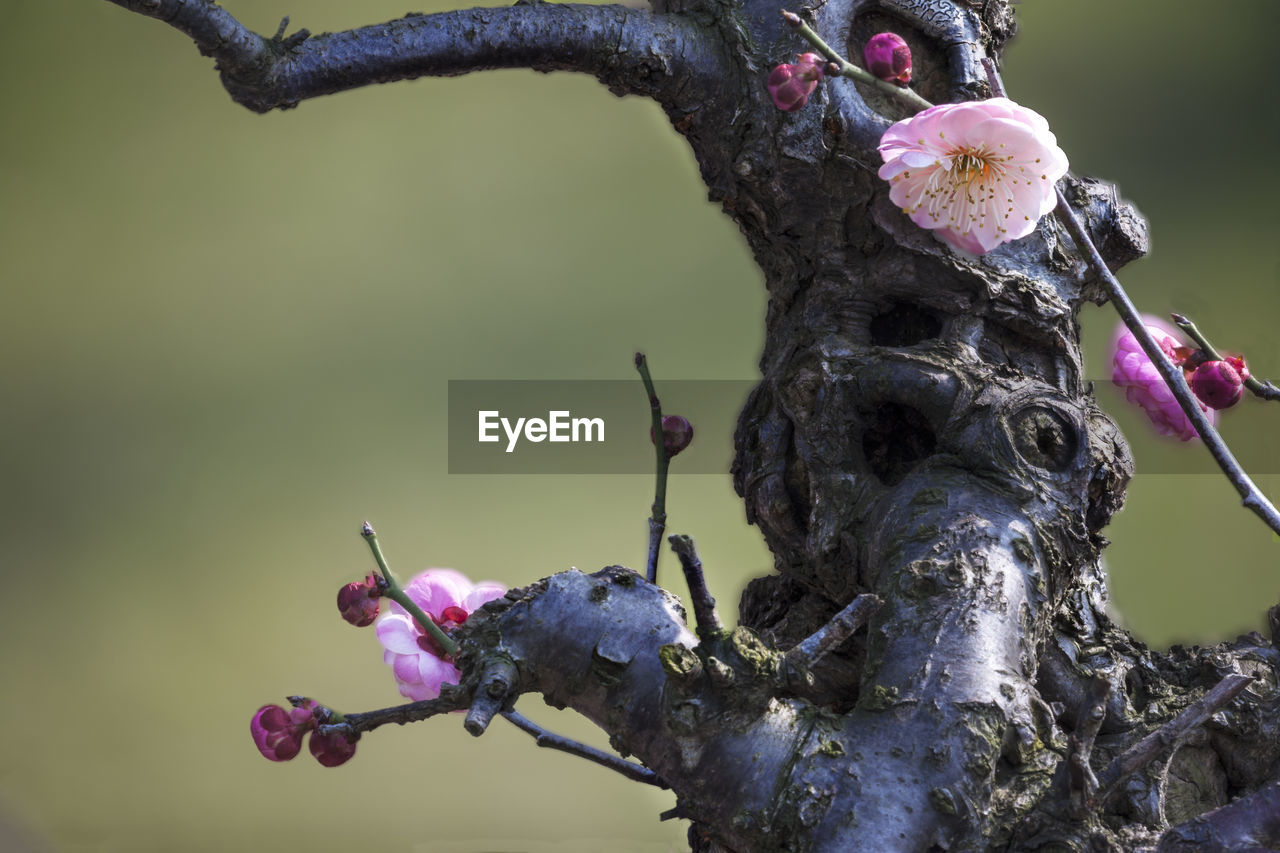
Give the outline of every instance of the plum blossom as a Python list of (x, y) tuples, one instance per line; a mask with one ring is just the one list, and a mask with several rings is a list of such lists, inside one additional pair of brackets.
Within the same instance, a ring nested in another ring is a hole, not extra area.
[[(400, 694), (414, 701), (421, 701), (439, 696), (442, 683), (458, 683), (460, 673), (451, 660), (429, 634), (421, 630), (405, 610), (389, 600), (388, 612), (377, 622), (376, 633), (384, 649), (384, 662), (391, 666)], [(473, 583), (459, 572), (449, 569), (429, 569), (417, 575), (404, 586), (405, 593), (439, 626), (447, 632), (462, 623), (485, 602), (502, 597), (506, 590), (502, 585), (491, 582)]]
[[(1199, 436), (1153, 363), (1142, 350), (1135, 336), (1122, 325), (1117, 330), (1113, 361), (1113, 382), (1125, 390), (1127, 401), (1141, 406), (1161, 435), (1175, 435), (1184, 442)], [(1189, 351), (1177, 339), (1173, 330), (1156, 317), (1144, 316), (1143, 323), (1163, 352), (1180, 367)], [(1200, 403), (1211, 423), (1215, 421), (1216, 413)]]
[(891, 183), (890, 198), (915, 222), (958, 250), (982, 255), (1005, 242), (1031, 234), (1039, 220), (1056, 206), (1055, 182), (1067, 171), (1067, 159), (1044, 117), (1005, 98), (936, 105), (891, 126), (885, 133), (878, 148), (885, 162), (877, 174)]

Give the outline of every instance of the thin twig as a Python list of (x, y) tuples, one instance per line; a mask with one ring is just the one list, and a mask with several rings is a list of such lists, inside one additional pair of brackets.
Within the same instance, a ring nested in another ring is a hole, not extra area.
[[(1176, 325), (1195, 341), (1211, 360), (1223, 360), (1223, 357), (1189, 318), (1174, 312), (1171, 317)], [(1245, 387), (1258, 397), (1269, 400), (1280, 400), (1280, 388), (1269, 381), (1263, 382), (1251, 376), (1243, 382)]]
[(693, 539), (686, 535), (674, 535), (668, 538), (672, 549), (679, 557), (689, 589), (695, 620), (695, 631), (698, 637), (705, 641), (723, 634), (723, 628), (715, 609), (715, 602), (706, 585), (701, 562), (697, 555)]
[(400, 725), (423, 720), (467, 707), (470, 698), (454, 685), (446, 685), (439, 697), (433, 699), (365, 712), (344, 714), (342, 721), (317, 727), (319, 731), (355, 735), (392, 723)]
[(1219, 709), (1229, 703), (1254, 680), (1252, 676), (1240, 674), (1231, 674), (1226, 677), (1196, 702), (1172, 719), (1131, 746), (1123, 753), (1115, 758), (1098, 777), (1099, 787), (1098, 802), (1103, 802), (1124, 780), (1156, 759), (1164, 749), (1177, 742), (1203, 723)]
[(634, 781), (642, 782), (664, 789), (670, 788), (657, 774), (647, 768), (603, 751), (550, 732), (513, 710), (502, 711), (502, 716), (522, 730), (534, 737), (537, 746), (565, 752), (588, 760), (615, 771)]
[(827, 654), (864, 625), (868, 618), (883, 603), (880, 598), (872, 594), (862, 594), (857, 597), (819, 629), (784, 654), (781, 664), (783, 678), (792, 683), (803, 680), (803, 674)]
[(649, 400), (651, 411), (651, 440), (655, 447), (656, 470), (655, 477), (655, 497), (649, 522), (649, 538), (646, 568), (646, 580), (651, 584), (656, 583), (657, 562), (666, 521), (665, 500), (670, 460), (667, 455), (663, 430), (661, 405), (656, 393), (644, 354), (637, 352), (635, 356), (635, 366), (640, 375)]
[[(1206, 416), (1190, 389), (1182, 372), (1164, 353), (1147, 330), (1140, 314), (1117, 279), (1113, 276), (1060, 187), (1056, 189), (1058, 203), (1055, 212), (1066, 227), (1086, 261), (1098, 277), (1127, 329), (1133, 334), (1168, 386), (1186, 416), (1223, 472), (1242, 498), (1242, 505), (1254, 512), (1276, 533), (1280, 535), (1280, 513), (1250, 478)], [(1005, 90), (993, 63), (988, 59), (983, 59), (993, 94), (1004, 97)]]
[(439, 645), (446, 655), (453, 656), (458, 652), (458, 644), (442, 630), (405, 592), (391, 571), (383, 554), (374, 529), (369, 522), (364, 521), (361, 533), (381, 570), (386, 583), (386, 589), (382, 591), (382, 595), (394, 601), (405, 609), (423, 631), (432, 637)]
[(786, 22), (791, 26), (823, 56), (838, 67), (841, 75), (874, 87), (903, 101), (917, 110), (929, 108), (932, 104), (912, 90), (882, 80), (850, 62), (830, 46), (795, 13), (783, 10), (781, 14)]

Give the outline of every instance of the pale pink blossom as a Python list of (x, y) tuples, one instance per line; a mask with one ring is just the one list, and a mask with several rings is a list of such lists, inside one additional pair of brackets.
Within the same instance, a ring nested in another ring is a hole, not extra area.
[[(376, 633), (384, 649), (384, 661), (391, 666), (400, 694), (416, 702), (439, 696), (442, 683), (458, 683), (459, 671), (435, 641), (419, 627), (402, 607), (388, 599), (388, 612), (377, 622)], [(502, 597), (506, 590), (500, 584), (489, 582), (474, 584), (459, 572), (449, 569), (429, 569), (412, 578), (403, 590), (433, 621), (447, 632), (463, 622), (485, 602)]]
[(891, 183), (890, 198), (916, 223), (957, 249), (974, 254), (987, 253), (1002, 243), (1026, 236), (1056, 204), (1055, 183), (1067, 172), (1067, 161), (1044, 117), (1003, 97), (988, 100), (936, 105), (890, 127), (882, 137), (879, 149), (885, 162), (877, 174)]
[[(1122, 325), (1117, 329), (1113, 360), (1113, 382), (1125, 390), (1127, 401), (1141, 406), (1160, 435), (1175, 435), (1184, 442), (1199, 436), (1153, 363), (1142, 350), (1135, 336)], [(1155, 317), (1144, 316), (1142, 321), (1163, 352), (1180, 367), (1185, 349), (1171, 328)], [(1210, 422), (1214, 422), (1217, 413), (1200, 404)]]

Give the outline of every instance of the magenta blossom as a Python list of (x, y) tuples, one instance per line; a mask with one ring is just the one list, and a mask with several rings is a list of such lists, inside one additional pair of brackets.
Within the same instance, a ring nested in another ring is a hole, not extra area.
[[(376, 628), (378, 638), (384, 647), (384, 661), (391, 666), (401, 695), (414, 701), (421, 701), (439, 696), (442, 683), (458, 683), (459, 673), (452, 661), (432, 638), (419, 627), (403, 608), (389, 601), (389, 612), (378, 621)], [(429, 569), (413, 577), (404, 588), (405, 593), (446, 633), (464, 621), (485, 602), (504, 596), (505, 587), (492, 582), (473, 583), (462, 574), (450, 569)]]
[[(1160, 435), (1175, 435), (1184, 442), (1199, 436), (1153, 363), (1142, 350), (1135, 336), (1122, 325), (1118, 329), (1114, 347), (1113, 380), (1119, 387), (1124, 388), (1128, 401), (1142, 407)], [(1186, 351), (1171, 328), (1155, 317), (1143, 316), (1143, 323), (1163, 352), (1180, 367)], [(1212, 424), (1217, 414), (1200, 403), (1201, 407)]]
[(826, 60), (814, 53), (797, 54), (797, 64), (780, 64), (772, 70), (767, 82), (767, 87), (775, 106), (784, 111), (794, 111), (803, 107), (823, 77)]
[(1068, 163), (1044, 117), (1005, 98), (937, 105), (891, 126), (882, 137), (879, 149), (885, 162), (877, 174), (891, 184), (890, 197), (917, 225), (933, 230), (936, 236), (961, 251), (982, 255), (1003, 243), (1026, 236), (1056, 204), (1055, 184), (1066, 172)]
[(309, 700), (300, 706), (288, 709), (273, 704), (261, 707), (251, 719), (251, 735), (255, 744), (263, 756), (273, 761), (288, 761), (295, 757), (301, 749), (303, 736), (315, 726), (313, 711), (315, 703)]

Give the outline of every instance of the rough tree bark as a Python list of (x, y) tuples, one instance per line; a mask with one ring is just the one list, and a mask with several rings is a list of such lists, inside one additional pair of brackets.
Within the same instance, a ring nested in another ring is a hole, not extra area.
[[(736, 434), (735, 484), (773, 551), (777, 573), (752, 583), (742, 598), (739, 628), (729, 633), (703, 616), (694, 636), (675, 597), (622, 568), (554, 575), (490, 605), (463, 630), (463, 684), (421, 714), (473, 705), (472, 730), (524, 692), (585, 714), (675, 791), (697, 850), (1243, 850), (1280, 846), (1280, 739), (1275, 648), (1256, 634), (1213, 648), (1153, 653), (1107, 619), (1101, 530), (1121, 504), (1132, 467), (1127, 445), (1084, 381), (1077, 318), (1083, 304), (1104, 298), (1061, 225), (1047, 217), (1032, 235), (975, 260), (954, 254), (895, 209), (876, 174), (878, 137), (903, 108), (844, 78), (823, 85), (805, 110), (784, 114), (771, 105), (762, 81), (770, 66), (804, 49), (772, 0), (655, 0), (653, 10), (519, 2), (515, 7), (418, 16), (339, 34), (259, 37), (207, 0), (111, 0), (181, 28), (215, 59), (234, 99), (260, 112), (365, 83), (513, 66), (592, 73), (616, 92), (654, 97), (692, 147), (711, 195), (741, 227), (766, 278), (770, 298), (760, 384), (748, 400)], [(829, 0), (798, 9), (830, 44), (856, 57), (866, 36), (891, 27), (912, 44), (920, 93), (935, 102), (988, 96), (980, 58), (997, 55), (1014, 28), (1005, 0)], [(1113, 270), (1145, 251), (1145, 224), (1105, 183), (1068, 178), (1065, 188)], [(780, 654), (816, 634), (855, 598), (866, 625), (828, 654)]]

